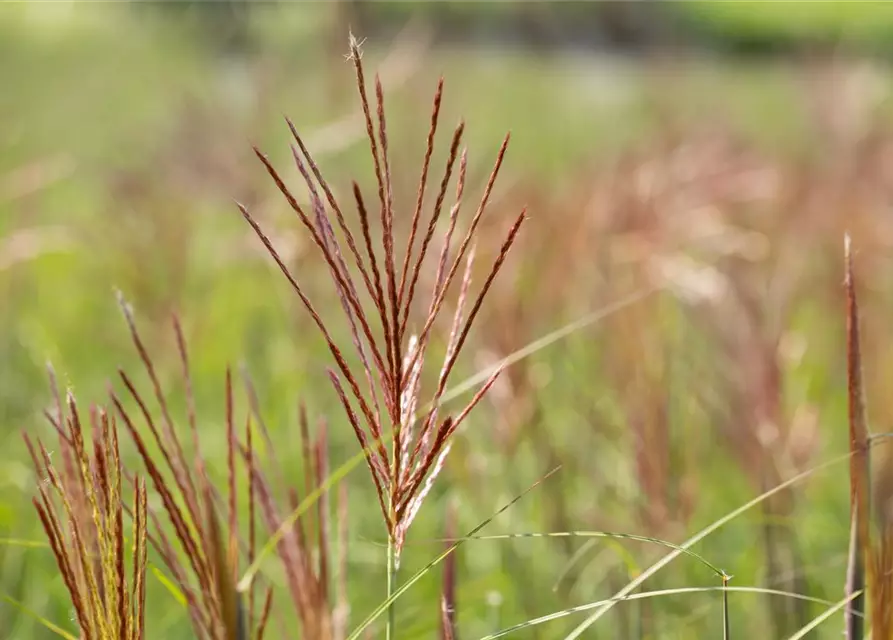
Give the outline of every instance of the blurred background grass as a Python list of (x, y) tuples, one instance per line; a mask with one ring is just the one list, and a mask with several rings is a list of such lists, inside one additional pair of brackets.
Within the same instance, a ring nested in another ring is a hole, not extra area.
[[(389, 107), (398, 207), (411, 207), (435, 81), (445, 75), (444, 123), (467, 117), (470, 186), (477, 194), (505, 130), (514, 136), (488, 228), (497, 235), (522, 204), (529, 204), (531, 220), (460, 367), (467, 376), (588, 312), (649, 290), (646, 297), (513, 366), (457, 441), (439, 485), (421, 512), (405, 551), (405, 573), (420, 567), (440, 548), (424, 541), (442, 535), (447, 502), (455, 500), (461, 531), (470, 528), (559, 462), (562, 472), (491, 525), (488, 533), (606, 529), (681, 540), (779, 482), (847, 450), (842, 279), (842, 231), (853, 233), (864, 300), (869, 400), (875, 431), (885, 431), (893, 406), (886, 398), (893, 368), (886, 332), (893, 305), (890, 261), (893, 160), (890, 59), (893, 10), (883, 3), (435, 3), (230, 1), (207, 3), (14, 3), (0, 7), (0, 523), (7, 539), (42, 540), (30, 500), (36, 484), (19, 431), (46, 436), (47, 360), (83, 403), (101, 401), (117, 367), (138, 365), (112, 292), (119, 287), (133, 306), (175, 397), (177, 364), (167, 316), (180, 313), (190, 342), (206, 454), (223, 457), (223, 376), (225, 365), (244, 363), (253, 375), (280, 456), (294, 481), (302, 477), (296, 421), (297, 401), (331, 422), (333, 468), (354, 454), (356, 445), (324, 375), (329, 355), (233, 205), (234, 198), (257, 210), (324, 311), (337, 308), (305, 238), (250, 151), (255, 142), (284, 167), (288, 152), (284, 113), (296, 122), (333, 186), (341, 193), (353, 177), (368, 188), (372, 176), (346, 53), (348, 25), (364, 42), (367, 68), (381, 70)], [(471, 638), (552, 611), (609, 596), (664, 551), (650, 546), (525, 539), (467, 544), (460, 552), (458, 615), (461, 638)], [(778, 588), (836, 601), (842, 594), (848, 530), (847, 472), (843, 465), (813, 477), (708, 537), (696, 550), (735, 576), (733, 584)], [(722, 608), (716, 596), (687, 594), (619, 605), (587, 638), (716, 638)], [(350, 618), (355, 624), (384, 598), (383, 527), (363, 471), (350, 474)], [(0, 546), (0, 590), (41, 615), (72, 629), (70, 605), (48, 549)], [(743, 593), (731, 595), (732, 625), (739, 637), (784, 637), (822, 611), (824, 606)], [(439, 579), (434, 571), (400, 601), (401, 637), (432, 637), (439, 621)], [(154, 580), (150, 585), (149, 637), (190, 638), (186, 613)], [(650, 588), (716, 585), (705, 568), (682, 557), (650, 582)], [(0, 603), (0, 638), (50, 638), (54, 635), (15, 608)], [(516, 637), (561, 638), (579, 619), (572, 617), (520, 632)], [(837, 638), (841, 622), (835, 617), (812, 636)]]

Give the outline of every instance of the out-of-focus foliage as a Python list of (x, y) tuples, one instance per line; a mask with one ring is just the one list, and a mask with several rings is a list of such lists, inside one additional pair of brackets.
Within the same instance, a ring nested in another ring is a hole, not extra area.
[(836, 1), (824, 2), (707, 2), (698, 0), (675, 3), (675, 9), (693, 30), (708, 36), (711, 43), (722, 47), (724, 42), (746, 46), (756, 51), (763, 49), (789, 48), (796, 45), (833, 45), (842, 43), (866, 50), (873, 50), (891, 53), (890, 36), (893, 32), (893, 6), (885, 3)]
[[(249, 206), (321, 311), (337, 317), (339, 306), (305, 234), (250, 150), (262, 147), (305, 204), (281, 116), (293, 119), (340, 201), (350, 201), (351, 178), (376, 202), (372, 166), (346, 54), (348, 26), (362, 39), (367, 70), (380, 69), (387, 96), (397, 226), (411, 219), (433, 92), (440, 74), (445, 75), (444, 130), (467, 115), (468, 175), (463, 216), (472, 213), (505, 130), (514, 136), (481, 233), (481, 252), (499, 245), (507, 220), (527, 203), (530, 217), (457, 366), (457, 381), (583, 317), (591, 322), (512, 365), (456, 438), (449, 462), (414, 523), (403, 553), (401, 575), (410, 575), (440, 551), (447, 504), (455, 504), (456, 531), (467, 531), (557, 464), (562, 471), (490, 525), (488, 533), (600, 529), (652, 535), (678, 542), (784, 479), (847, 450), (842, 248), (844, 229), (852, 233), (863, 320), (865, 382), (872, 426), (883, 431), (891, 414), (890, 274), (893, 129), (891, 74), (884, 59), (856, 56), (877, 46), (890, 12), (879, 3), (771, 4), (665, 3), (653, 14), (607, 15), (625, 3), (282, 3), (5, 4), (0, 11), (0, 511), (0, 591), (73, 632), (71, 605), (49, 549), (19, 544), (43, 540), (30, 500), (44, 479), (34, 475), (19, 430), (50, 440), (41, 411), (52, 403), (42, 372), (48, 358), (83, 408), (107, 400), (107, 384), (121, 391), (116, 369), (141, 370), (112, 293), (117, 287), (131, 302), (179, 428), (186, 424), (187, 403), (169, 317), (178, 312), (188, 344), (202, 447), (213, 483), (225, 487), (228, 455), (224, 374), (227, 363), (250, 370), (285, 481), (300, 487), (306, 478), (297, 407), (302, 399), (311, 417), (327, 416), (331, 469), (358, 449), (325, 373), (330, 355), (231, 201)], [(641, 543), (596, 544), (567, 538), (469, 542), (461, 550), (453, 583), (459, 637), (474, 638), (539, 615), (610, 596), (665, 550)], [(848, 536), (846, 464), (813, 476), (706, 538), (696, 551), (735, 576), (733, 585), (773, 587), (832, 602), (841, 598)], [(360, 472), (346, 478), (349, 495), (349, 629), (383, 601), (384, 542), (374, 490)], [(617, 606), (595, 629), (616, 629), (618, 637), (718, 637), (722, 601), (709, 593), (669, 596)], [(784, 637), (828, 605), (736, 592), (730, 595), (732, 627), (738, 637)], [(400, 638), (429, 638), (441, 624), (441, 579), (434, 571), (400, 599)], [(164, 565), (149, 551), (147, 637), (192, 638), (186, 610), (151, 570)], [(647, 584), (648, 588), (716, 585), (704, 567), (683, 556)], [(0, 637), (34, 639), (55, 637), (19, 609), (1, 604)], [(668, 26), (678, 54), (622, 56), (611, 45), (641, 27), (625, 43), (664, 43)], [(517, 637), (559, 637), (581, 619), (575, 616), (520, 632)], [(795, 51), (798, 57), (738, 58), (736, 42), (765, 42), (764, 51)], [(599, 45), (596, 52), (548, 47), (568, 21), (577, 25), (571, 41)], [(261, 571), (281, 599), (288, 599), (287, 576), (272, 563)], [(288, 637), (293, 612), (275, 609), (268, 637)], [(513, 30), (524, 12), (527, 25), (558, 25), (549, 38)], [(444, 34), (464, 19), (478, 25), (462, 42)], [(131, 442), (120, 443), (124, 468), (141, 468)], [(820, 638), (839, 638), (840, 624), (832, 620), (817, 630)], [(443, 135), (431, 162), (440, 171), (448, 155)], [(332, 328), (339, 345), (351, 340), (346, 326)], [(824, 45), (843, 39), (846, 58)], [(430, 12), (462, 13), (453, 24)], [(247, 401), (237, 393), (237, 415), (244, 419)]]

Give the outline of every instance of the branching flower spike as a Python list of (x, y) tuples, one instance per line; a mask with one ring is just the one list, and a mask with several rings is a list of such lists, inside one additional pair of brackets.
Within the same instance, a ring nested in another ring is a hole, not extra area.
[[(367, 462), (397, 559), (409, 527), (442, 467), (450, 448), (450, 438), (500, 374), (498, 370), (458, 414), (441, 416), (439, 404), (482, 303), (514, 242), (525, 217), (524, 210), (514, 219), (476, 297), (470, 291), (477, 233), (510, 140), (505, 137), (477, 208), (463, 234), (457, 229), (464, 191), (467, 156), (460, 148), (464, 127), (461, 122), (453, 132), (446, 164), (427, 222), (422, 216), (443, 91), (442, 78), (435, 93), (417, 195), (401, 257), (396, 236), (396, 220), (383, 91), (379, 77), (374, 78), (375, 110), (370, 106), (358, 42), (351, 36), (349, 60), (354, 64), (377, 186), (381, 242), (373, 242), (372, 216), (358, 185), (352, 183), (360, 230), (357, 236), (345, 220), (344, 209), (321, 174), (292, 121), (286, 120), (296, 143), (292, 147), (294, 161), (308, 189), (310, 206), (306, 212), (267, 157), (255, 148), (257, 155), (314, 243), (328, 268), (348, 324), (359, 365), (351, 366), (328, 327), (253, 216), (240, 204), (240, 209), (301, 300), (328, 345), (336, 366), (328, 374), (360, 445), (367, 451)], [(427, 405), (421, 404), (424, 360), (438, 319), (446, 311), (448, 293), (455, 282), (458, 287), (445, 356)], [(434, 271), (432, 290), (424, 307), (420, 330), (409, 336), (410, 318), (426, 268)], [(455, 198), (447, 216), (442, 216), (453, 172), (457, 172)], [(439, 250), (433, 245), (439, 227), (444, 228)]]
[[(119, 370), (120, 377), (136, 410), (127, 409), (126, 399), (110, 389), (111, 404), (128, 431), (171, 525), (183, 555), (179, 555), (155, 512), (148, 511), (155, 535), (148, 538), (183, 595), (196, 637), (202, 640), (241, 640), (248, 637), (245, 630), (254, 622), (253, 604), (247, 612), (234, 584), (238, 561), (239, 541), (237, 510), (236, 439), (231, 375), (227, 369), (225, 385), (227, 457), (227, 489), (222, 498), (210, 480), (198, 437), (197, 418), (184, 336), (178, 318), (173, 318), (187, 402), (189, 432), (192, 437), (193, 461), (188, 459), (150, 353), (140, 336), (129, 305), (119, 295), (119, 301), (134, 344), (150, 381), (161, 415), (160, 421), (153, 416), (146, 398), (141, 394), (133, 380), (124, 370)], [(226, 527), (221, 526), (219, 511), (225, 513)], [(138, 426), (141, 417), (145, 428)]]
[[(245, 372), (250, 411), (244, 423), (244, 441), (238, 439), (232, 375), (227, 367), (224, 385), (226, 456), (225, 488), (221, 490), (210, 480), (211, 460), (205, 457), (200, 443), (198, 417), (185, 335), (177, 316), (172, 318), (187, 409), (186, 430), (178, 428), (150, 351), (140, 334), (129, 306), (122, 298), (120, 303), (133, 342), (148, 377), (160, 417), (150, 411), (150, 398), (141, 393), (130, 374), (119, 371), (128, 396), (110, 392), (112, 406), (125, 426), (143, 462), (171, 528), (163, 527), (157, 513), (150, 509), (147, 516), (153, 527), (147, 537), (184, 597), (195, 637), (200, 640), (262, 640), (270, 621), (273, 591), (269, 584), (260, 600), (254, 584), (242, 594), (235, 584), (241, 558), (253, 563), (257, 553), (258, 520), (272, 532), (280, 527), (283, 519), (274, 497), (275, 488), (263, 470), (269, 456), (260, 457), (254, 445), (254, 430), (258, 427), (267, 451), (275, 450), (261, 415), (256, 389)], [(319, 500), (314, 525), (305, 518), (296, 522), (277, 547), (297, 616), (302, 637), (329, 640), (344, 638), (346, 588), (331, 589), (332, 569), (342, 578), (347, 572), (343, 552), (334, 557), (330, 550), (327, 501)], [(305, 412), (301, 411), (300, 434), (304, 446), (305, 492), (315, 491), (327, 474), (327, 434), (324, 423), (312, 441)], [(247, 514), (240, 514), (240, 484), (247, 486)], [(278, 461), (269, 455), (280, 489), (285, 489)], [(289, 488), (290, 508), (296, 508), (300, 498), (297, 488)], [(346, 493), (339, 496), (339, 509), (346, 510)], [(178, 434), (183, 430), (191, 437), (185, 443)], [(330, 602), (330, 592), (337, 596), (337, 603)], [(248, 528), (247, 542), (240, 531)], [(186, 453), (191, 443), (191, 457)]]
[[(130, 541), (125, 540), (124, 512), (129, 511), (122, 488), (123, 473), (119, 452), (118, 434), (115, 418), (102, 410), (91, 408), (92, 456), (85, 441), (81, 418), (74, 396), (69, 393), (64, 408), (51, 371), (51, 380), (56, 403), (55, 414), (47, 412), (47, 417), (57, 433), (61, 466), (58, 470), (52, 460), (52, 452), (38, 439), (36, 447), (25, 433), (24, 438), (36, 470), (43, 480), (39, 487), (39, 497), (33, 501), (72, 602), (74, 614), (82, 640), (140, 640), (145, 637), (145, 593), (147, 558), (147, 495), (145, 481), (141, 478), (134, 479), (133, 490), (132, 527)], [(125, 566), (129, 556), (131, 568)]]

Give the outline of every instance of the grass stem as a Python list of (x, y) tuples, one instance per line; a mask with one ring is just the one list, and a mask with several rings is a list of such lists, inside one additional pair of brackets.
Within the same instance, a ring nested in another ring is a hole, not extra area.
[[(397, 562), (396, 563), (397, 549), (396, 543), (391, 535), (389, 536), (387, 550), (387, 599), (390, 600), (394, 593), (396, 588)], [(395, 640), (395, 608), (394, 603), (391, 603), (388, 608), (386, 628), (386, 640)]]

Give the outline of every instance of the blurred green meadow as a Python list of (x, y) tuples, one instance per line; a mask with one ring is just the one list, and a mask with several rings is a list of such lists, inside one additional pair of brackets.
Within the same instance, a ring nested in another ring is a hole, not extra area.
[[(884, 433), (893, 414), (888, 318), (893, 317), (893, 86), (888, 54), (893, 18), (884, 5), (830, 2), (800, 34), (780, 9), (738, 15), (703, 3), (678, 3), (676, 23), (697, 45), (620, 50), (527, 46), (513, 40), (441, 38), (439, 19), (410, 3), (175, 4), (30, 2), (0, 8), (0, 547), (0, 596), (1, 638), (55, 638), (40, 617), (77, 634), (71, 603), (31, 502), (39, 484), (20, 433), (53, 442), (46, 363), (83, 406), (107, 403), (107, 386), (122, 387), (116, 370), (142, 371), (114, 294), (127, 298), (182, 426), (186, 409), (170, 315), (180, 316), (189, 347), (203, 449), (213, 480), (225, 481), (225, 367), (249, 372), (287, 480), (300, 488), (304, 475), (297, 407), (305, 402), (312, 427), (327, 420), (332, 471), (355, 455), (359, 448), (326, 374), (332, 357), (299, 302), (239, 213), (235, 200), (254, 212), (340, 340), (350, 339), (322, 262), (251, 149), (257, 144), (303, 196), (290, 156), (286, 115), (295, 123), (337, 195), (349, 203), (351, 178), (372, 195), (374, 179), (346, 43), (349, 25), (362, 38), (366, 73), (380, 72), (388, 111), (397, 223), (404, 231), (412, 212), (436, 80), (445, 77), (442, 122), (432, 167), (444, 166), (449, 128), (465, 117), (470, 203), (478, 198), (505, 132), (513, 135), (478, 250), (490, 261), (506, 228), (525, 204), (530, 218), (485, 304), (453, 379), (456, 385), (547, 336), (557, 338), (512, 364), (466, 422), (407, 539), (399, 575), (410, 576), (438, 554), (452, 512), (456, 532), (467, 532), (559, 464), (562, 469), (492, 522), (481, 535), (582, 531), (623, 532), (680, 543), (771, 488), (848, 452), (842, 236), (852, 234), (862, 302), (866, 386), (872, 429)], [(764, 500), (701, 540), (692, 550), (733, 576), (730, 586), (784, 591), (728, 594), (733, 638), (787, 638), (842, 598), (849, 536), (848, 466), (843, 459)], [(528, 538), (468, 541), (457, 552), (457, 638), (479, 638), (524, 621), (610, 597), (670, 550), (654, 544), (617, 539)], [(582, 635), (587, 638), (721, 638), (723, 599), (713, 591), (676, 593), (620, 603)], [(347, 595), (351, 630), (385, 599), (385, 531), (366, 469), (357, 467), (343, 481), (348, 487)], [(397, 602), (399, 638), (440, 637), (441, 567), (431, 570)], [(148, 582), (148, 638), (193, 638), (186, 609), (152, 573)], [(710, 569), (683, 554), (645, 583), (642, 591), (722, 585)], [(281, 566), (271, 557), (260, 570), (274, 591), (270, 638), (299, 637)], [(575, 613), (509, 634), (519, 638), (563, 638), (589, 614)], [(721, 44), (740, 41), (747, 51), (764, 41), (787, 43), (779, 55), (745, 55)], [(843, 623), (837, 612), (808, 637), (837, 638)], [(445, 2), (489, 25), (485, 8)], [(122, 436), (124, 462), (140, 468), (132, 443)], [(243, 421), (248, 404), (239, 390), (236, 415)], [(385, 637), (379, 620), (369, 637)]]

